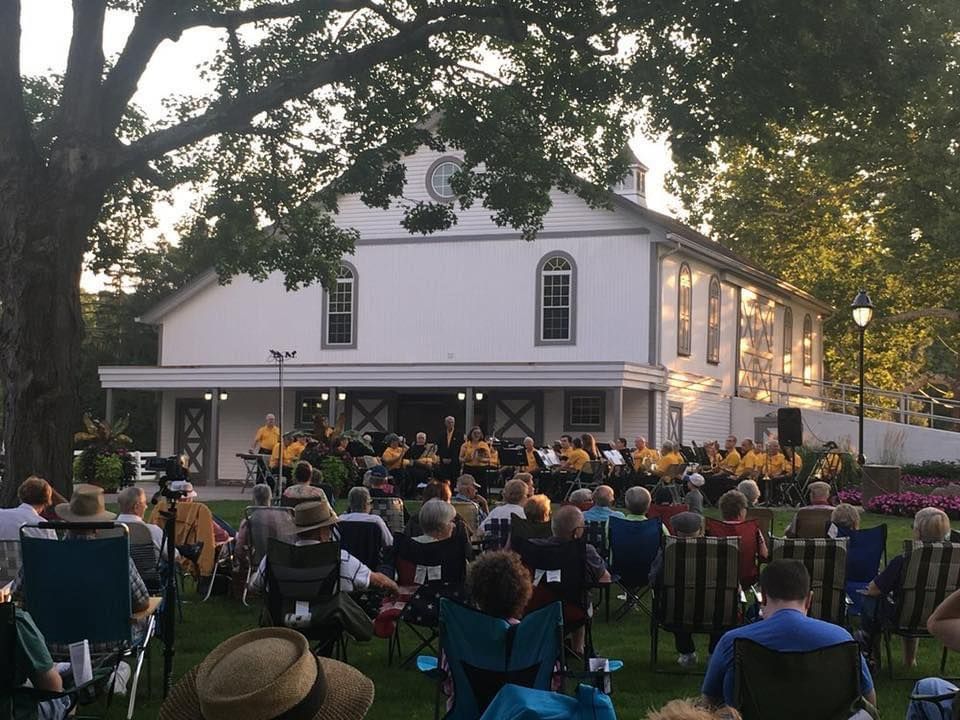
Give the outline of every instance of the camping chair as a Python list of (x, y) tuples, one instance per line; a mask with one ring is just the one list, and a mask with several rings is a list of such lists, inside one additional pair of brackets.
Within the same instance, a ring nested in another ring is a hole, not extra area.
[(608, 520), (594, 520), (585, 522), (585, 528), (584, 537), (587, 543), (593, 546), (604, 560), (608, 560), (609, 554), (608, 531)]
[(371, 499), (371, 514), (380, 516), (384, 521), (391, 533), (402, 533), (405, 527), (404, 506), (402, 498), (396, 497), (375, 497)]
[(512, 515), (510, 519), (510, 538), (521, 538), (525, 539), (540, 538), (549, 538), (552, 534), (551, 526), (549, 522), (534, 522), (521, 517), (517, 515)]
[(485, 528), (486, 532), (482, 540), (482, 546), (485, 551), (494, 550), (499, 550), (506, 546), (510, 537), (511, 523), (512, 515), (507, 518), (494, 518), (489, 520), (486, 524)]
[(486, 711), (478, 720), (502, 720), (506, 718), (548, 718), (552, 720), (616, 720), (616, 716), (611, 698), (600, 690), (584, 683), (577, 686), (572, 696), (565, 695), (551, 691), (527, 688), (512, 684), (505, 685), (497, 694)]
[(864, 706), (861, 696), (861, 658), (857, 643), (853, 640), (805, 652), (791, 652), (771, 650), (750, 639), (739, 638), (734, 641), (734, 696), (743, 720), (765, 720), (772, 717), (781, 720), (806, 720), (811, 717), (820, 720), (846, 720)]
[(762, 534), (769, 549), (771, 538), (774, 534), (775, 522), (775, 511), (771, 508), (751, 507), (747, 509), (746, 520), (755, 520)]
[(163, 585), (161, 577), (159, 557), (157, 549), (153, 542), (153, 538), (145, 524), (133, 522), (127, 525), (130, 555), (143, 581), (151, 595), (158, 595), (162, 593)]
[(740, 624), (740, 590), (739, 583), (740, 539), (736, 537), (705, 537), (684, 539), (665, 536), (663, 540), (663, 571), (654, 589), (654, 600), (651, 618), (651, 663), (656, 673), (657, 669), (659, 634), (660, 628), (673, 632), (718, 636)]
[(472, 502), (455, 501), (451, 503), (459, 516), (463, 521), (471, 537), (476, 534), (479, 524), (479, 510), (477, 504)]
[[(22, 573), (25, 606), (49, 645), (68, 645), (85, 639), (89, 641), (95, 654), (101, 655), (104, 666), (111, 665), (114, 671), (123, 657), (132, 656), (134, 666), (129, 694), (127, 720), (133, 716), (141, 670), (155, 626), (160, 598), (152, 598), (147, 610), (133, 614), (131, 603), (129, 542), (124, 526), (113, 523), (58, 523), (23, 526), (20, 531), (23, 562)], [(62, 530), (85, 528), (101, 531), (119, 529), (122, 534), (90, 539), (69, 538), (61, 540), (31, 537), (23, 532), (28, 527)], [(141, 638), (134, 632), (139, 625), (131, 620), (145, 621)]]
[(678, 514), (688, 511), (689, 507), (685, 504), (674, 504), (670, 505), (656, 504), (651, 504), (646, 514), (649, 519), (658, 518), (661, 520), (671, 535), (673, 531), (671, 523), (673, 517)]
[(461, 539), (455, 536), (442, 541), (422, 544), (399, 533), (394, 542), (398, 586), (407, 591), (401, 603), (392, 603), (387, 611), (389, 618), (396, 620), (388, 646), (388, 664), (392, 663), (394, 652), (400, 659), (401, 653), (399, 629), (402, 622), (418, 639), (418, 646), (400, 663), (401, 667), (407, 665), (422, 651), (429, 647), (437, 655), (436, 641), (439, 628), (439, 599), (443, 597), (457, 599), (465, 599), (464, 585), (466, 574), (466, 562), (465, 547)]
[(246, 557), (247, 571), (242, 598), (243, 605), (247, 605), (248, 586), (251, 578), (265, 555), (271, 538), (292, 542), (296, 536), (293, 509), (279, 506), (248, 506), (245, 511), (247, 546), (244, 550)]
[[(899, 587), (894, 593), (892, 613), (883, 618), (883, 632), (890, 677), (894, 678), (890, 639), (892, 635), (920, 638), (931, 637), (926, 628), (927, 620), (937, 606), (950, 594), (960, 586), (960, 544), (945, 542), (925, 543), (906, 539), (903, 547), (906, 555)], [(944, 673), (948, 649), (944, 648), (941, 656), (940, 675)]]
[[(265, 592), (265, 606), (271, 625), (282, 627), (291, 627), (302, 633), (306, 638), (317, 642), (315, 653), (332, 645), (334, 657), (346, 661), (346, 641), (343, 624), (335, 614), (324, 616), (325, 604), (340, 593), (340, 545), (334, 541), (296, 546), (275, 537), (268, 540)], [(302, 621), (292, 620), (298, 602), (309, 604), (310, 619)]]
[(373, 522), (357, 521), (342, 521), (336, 524), (336, 532), (339, 536), (341, 547), (356, 558), (367, 567), (375, 571), (381, 564), (383, 549), (383, 535), (379, 526)]
[[(209, 578), (207, 591), (203, 599), (205, 601), (210, 597), (219, 568), (228, 563), (231, 552), (232, 539), (218, 547), (214, 539), (214, 521), (212, 513), (205, 504), (197, 502), (179, 502), (177, 506), (175, 545), (181, 549), (180, 565), (193, 576), (199, 593), (202, 578)], [(162, 528), (165, 523), (161, 513), (167, 510), (167, 502), (162, 498), (152, 513), (150, 522)], [(182, 548), (199, 544), (199, 554), (194, 557), (187, 557)]]
[(589, 596), (590, 585), (586, 576), (585, 563), (586, 542), (582, 539), (568, 541), (558, 544), (545, 544), (535, 539), (517, 538), (511, 540), (511, 549), (516, 552), (530, 573), (533, 584), (533, 594), (527, 606), (527, 613), (560, 600), (563, 604), (564, 627), (567, 634), (580, 627), (584, 627), (585, 637), (583, 662), (585, 671), (589, 669), (589, 658), (593, 656), (592, 633), (592, 607)]
[(566, 487), (563, 498), (564, 503), (568, 501), (570, 496), (575, 490), (583, 488), (593, 489), (603, 483), (604, 475), (604, 466), (602, 462), (598, 460), (592, 460), (584, 463), (580, 470), (567, 481)]
[(6, 582), (14, 580), (17, 576), (21, 567), (21, 549), (19, 540), (4, 540), (0, 542), (0, 580)]
[(802, 561), (810, 576), (810, 587), (814, 597), (807, 616), (843, 626), (846, 621), (846, 594), (845, 585), (847, 561), (847, 539), (818, 538), (814, 539), (789, 539), (773, 538), (770, 554), (770, 560), (793, 559)]
[(706, 522), (706, 534), (715, 537), (738, 537), (740, 541), (740, 584), (745, 591), (756, 583), (759, 575), (759, 544), (757, 538), (759, 529), (756, 521), (747, 520), (737, 523), (729, 523), (707, 517)]
[[(75, 706), (80, 700), (92, 702), (103, 689), (113, 670), (109, 667), (96, 669), (91, 680), (81, 686), (66, 688), (60, 692), (50, 692), (22, 686), (18, 683), (17, 660), (20, 653), (18, 646), (18, 629), (15, 603), (9, 602), (0, 604), (0, 698), (5, 698), (10, 704), (11, 712), (9, 718), (19, 717), (16, 697), (22, 697), (29, 705), (70, 696)], [(72, 714), (72, 718), (80, 717)]]
[(814, 509), (810, 508), (797, 512), (794, 530), (794, 537), (800, 539), (826, 538), (827, 534), (827, 530), (831, 521), (833, 509), (828, 507)]
[(513, 624), (444, 598), (440, 602), (439, 634), (440, 646), (448, 668), (441, 670), (437, 657), (421, 656), (417, 659), (418, 670), (438, 680), (434, 716), (439, 719), (443, 680), (451, 678), (453, 686), (453, 704), (444, 720), (476, 720), (485, 710), (501, 687), (507, 684), (550, 690), (555, 664), (563, 665), (563, 628), (561, 603), (556, 602), (525, 615), (519, 624)]
[(845, 591), (849, 600), (848, 615), (860, 615), (862, 607), (863, 597), (861, 593), (877, 575), (880, 567), (881, 559), (886, 563), (887, 524), (882, 524), (871, 528), (852, 531), (845, 528), (838, 528), (838, 537), (848, 538)]
[[(649, 577), (651, 566), (660, 548), (663, 535), (661, 518), (654, 518), (643, 521), (634, 521), (613, 517), (608, 521), (609, 535), (609, 570), (614, 582), (622, 589), (627, 597), (615, 613), (615, 618), (619, 620), (635, 607), (639, 607), (646, 612), (650, 612), (643, 604), (643, 598), (649, 589)], [(608, 622), (610, 617), (608, 593), (605, 599), (605, 617)]]

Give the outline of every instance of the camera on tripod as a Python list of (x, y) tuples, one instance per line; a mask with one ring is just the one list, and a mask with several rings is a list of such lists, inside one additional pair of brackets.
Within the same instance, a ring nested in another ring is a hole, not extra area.
[(160, 487), (151, 500), (152, 505), (157, 504), (161, 496), (173, 502), (183, 499), (187, 494), (184, 490), (171, 488), (173, 483), (185, 481), (188, 479), (188, 473), (181, 456), (175, 456), (147, 458), (145, 464), (146, 470), (158, 473), (158, 483)]

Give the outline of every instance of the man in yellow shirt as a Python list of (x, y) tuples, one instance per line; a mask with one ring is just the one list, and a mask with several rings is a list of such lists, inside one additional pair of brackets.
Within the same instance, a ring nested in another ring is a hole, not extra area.
[(769, 440), (766, 446), (766, 452), (763, 458), (763, 463), (762, 476), (766, 478), (781, 478), (790, 474), (790, 469), (788, 461), (780, 450), (779, 443), (775, 440)]
[(720, 471), (726, 474), (736, 474), (741, 461), (741, 456), (737, 448), (737, 436), (729, 435), (725, 442), (725, 447), (726, 453), (720, 463)]
[(634, 469), (638, 472), (648, 472), (656, 463), (660, 458), (659, 453), (653, 448), (648, 447), (646, 438), (638, 435), (635, 439), (635, 449), (632, 454)]
[(279, 428), (276, 424), (276, 417), (272, 414), (267, 414), (265, 418), (265, 424), (257, 429), (251, 448), (251, 452), (268, 455), (272, 453), (274, 448), (280, 440)]
[(663, 477), (672, 466), (685, 464), (685, 461), (677, 450), (672, 442), (667, 441), (663, 443), (660, 458), (652, 470), (653, 474)]
[(539, 472), (539, 464), (538, 464), (535, 452), (535, 444), (533, 438), (529, 437), (525, 437), (523, 443), (525, 454), (525, 464), (522, 471), (533, 475)]
[(763, 466), (763, 459), (761, 455), (757, 453), (752, 440), (746, 437), (742, 442), (743, 453), (734, 473), (738, 478), (744, 479), (757, 473), (762, 472)]

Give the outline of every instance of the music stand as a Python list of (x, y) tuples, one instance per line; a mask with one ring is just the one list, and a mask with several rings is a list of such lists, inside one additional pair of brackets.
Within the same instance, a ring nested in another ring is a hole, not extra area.
[(526, 467), (526, 455), (523, 447), (511, 447), (501, 446), (499, 450), (500, 467)]

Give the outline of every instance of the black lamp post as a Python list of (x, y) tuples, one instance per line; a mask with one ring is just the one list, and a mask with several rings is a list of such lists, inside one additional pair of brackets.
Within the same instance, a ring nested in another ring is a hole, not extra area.
[(873, 316), (874, 307), (866, 290), (861, 289), (851, 305), (853, 319), (859, 330), (859, 438), (857, 463), (862, 466), (865, 462), (864, 451), (864, 339), (865, 331)]

